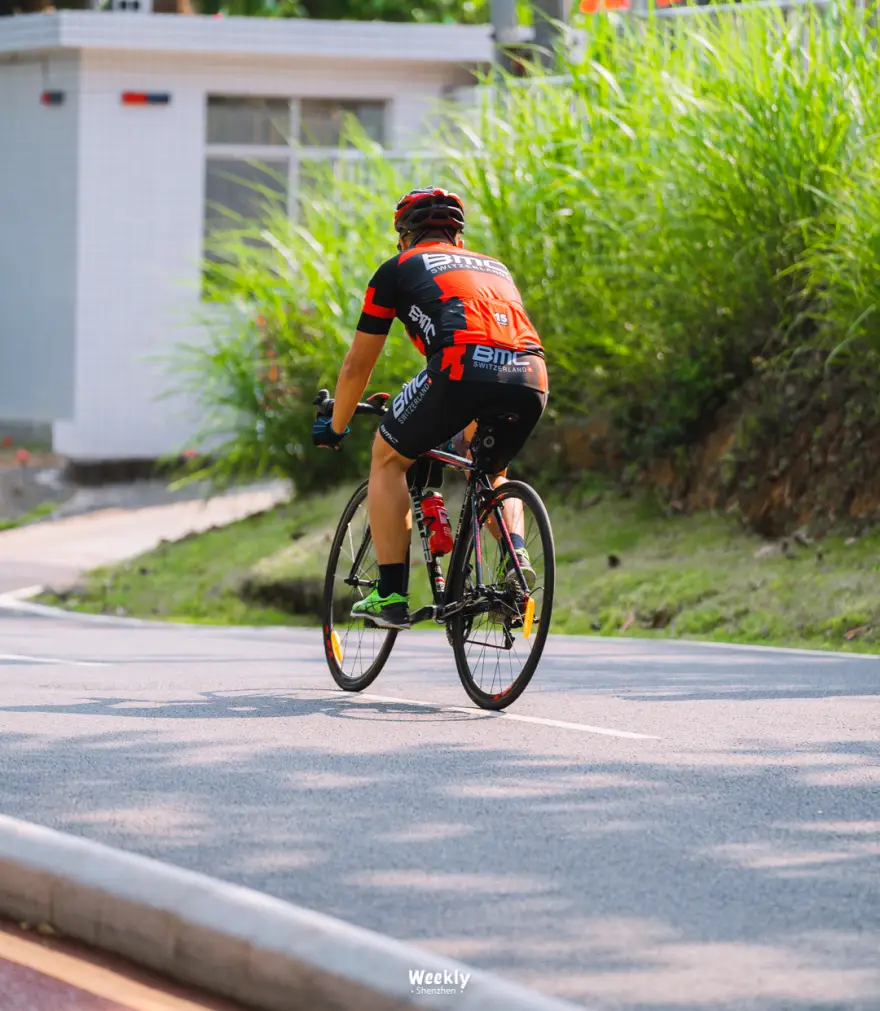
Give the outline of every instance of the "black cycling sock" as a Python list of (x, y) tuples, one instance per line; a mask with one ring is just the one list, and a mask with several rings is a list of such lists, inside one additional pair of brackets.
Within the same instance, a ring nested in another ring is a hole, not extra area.
[(379, 577), (378, 592), (381, 597), (387, 597), (392, 593), (405, 594), (406, 568), (406, 563), (392, 563), (394, 564), (379, 565)]
[(510, 539), (513, 546), (515, 550), (525, 549), (525, 542), (523, 537), (517, 533), (510, 533)]

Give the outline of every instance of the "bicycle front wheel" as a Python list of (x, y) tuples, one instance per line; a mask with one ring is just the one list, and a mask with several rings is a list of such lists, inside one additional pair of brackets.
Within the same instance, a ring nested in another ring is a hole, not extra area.
[(351, 616), (352, 605), (368, 595), (378, 582), (379, 572), (367, 516), (367, 484), (365, 481), (355, 492), (345, 509), (331, 545), (324, 589), (322, 623), (325, 654), (332, 675), (339, 688), (350, 691), (361, 691), (372, 683), (385, 665), (397, 636), (397, 630), (379, 629)]
[[(462, 530), (450, 566), (448, 601), (462, 604), (462, 611), (448, 621), (448, 632), (462, 684), (469, 697), (480, 707), (499, 711), (517, 700), (528, 685), (542, 655), (551, 620), (555, 582), (555, 555), (552, 528), (545, 506), (535, 490), (521, 482), (509, 481), (499, 487), (481, 515), (479, 525), (482, 586), (477, 585), (476, 546), (472, 522)], [(529, 592), (523, 590), (499, 529), (499, 517), (510, 532), (520, 532), (530, 559)]]

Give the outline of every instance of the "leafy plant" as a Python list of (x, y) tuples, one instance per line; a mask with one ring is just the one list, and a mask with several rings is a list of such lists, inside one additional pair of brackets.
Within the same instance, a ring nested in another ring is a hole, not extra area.
[[(823, 14), (813, 9), (793, 14), (761, 9), (676, 22), (591, 17), (582, 57), (563, 81), (537, 76), (502, 93), (487, 87), (476, 108), (459, 112), (447, 143), (462, 188), (476, 205), (482, 242), (508, 262), (551, 352), (554, 404), (565, 410), (613, 403), (635, 453), (650, 453), (688, 439), (751, 372), (755, 358), (773, 357), (814, 338), (816, 319), (802, 270), (814, 227), (835, 214), (832, 196), (850, 176), (863, 142), (878, 127), (876, 31), (856, 12), (841, 6)], [(854, 198), (877, 176), (867, 172), (851, 190)]]
[(275, 16), (301, 18), (399, 21), (480, 23), (488, 20), (489, 6), (487, 0), (422, 0), (414, 4), (405, 0), (202, 0), (198, 8), (205, 14), (223, 13), (244, 16)]
[[(220, 485), (244, 476), (272, 473), (292, 476), (300, 489), (320, 488), (340, 476), (362, 473), (368, 463), (372, 433), (369, 424), (357, 424), (342, 453), (316, 452), (311, 443), (312, 401), (319, 388), (332, 387), (356, 327), (367, 282), (379, 263), (395, 253), (395, 237), (389, 226), (392, 192), (398, 195), (406, 188), (397, 167), (360, 134), (352, 140), (362, 148), (362, 160), (314, 164), (310, 170), (312, 181), (301, 195), (293, 219), (270, 187), (247, 182), (259, 194), (263, 218), (258, 226), (227, 212), (228, 225), (209, 239), (204, 289), (206, 341), (182, 348), (174, 363), (178, 385), (197, 392), (204, 421), (195, 442), (209, 454), (195, 464), (191, 477), (210, 477)], [(421, 362), (398, 322), (394, 324), (370, 387), (392, 392), (417, 371)]]
[[(880, 196), (878, 30), (857, 10), (843, 5), (822, 11), (755, 9), (666, 22), (604, 16), (584, 20), (584, 51), (560, 79), (536, 69), (526, 81), (487, 77), (470, 106), (451, 108), (433, 145), (432, 175), (461, 192), (469, 208), (468, 245), (498, 256), (510, 267), (548, 350), (552, 415), (611, 409), (632, 458), (672, 452), (711, 425), (714, 412), (758, 367), (814, 347), (843, 367), (855, 367), (880, 349)], [(221, 311), (209, 350), (195, 350), (194, 373), (205, 403), (227, 427), (217, 443), (217, 473), (275, 469), (293, 474), (300, 483), (323, 483), (352, 465), (329, 453), (312, 454), (308, 439), (311, 392), (332, 384), (356, 322), (362, 293), (372, 268), (394, 251), (389, 212), (398, 194), (427, 177), (424, 165), (394, 163), (361, 139), (362, 161), (336, 163), (302, 199), (295, 223), (275, 206), (258, 227), (239, 220), (213, 242), (209, 294)], [(371, 386), (392, 386), (414, 372), (417, 362), (397, 329)], [(358, 467), (366, 463), (367, 434), (354, 441)]]

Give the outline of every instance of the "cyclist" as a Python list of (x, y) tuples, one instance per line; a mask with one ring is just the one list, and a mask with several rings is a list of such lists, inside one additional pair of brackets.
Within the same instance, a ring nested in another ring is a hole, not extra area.
[[(394, 221), (399, 237), (397, 255), (381, 264), (368, 285), (357, 332), (340, 371), (331, 418), (317, 419), (312, 430), (316, 446), (337, 449), (349, 430), (349, 423), (365, 390), (394, 318), (401, 319), (411, 340), (427, 359), (427, 365), (392, 402), (374, 441), (368, 492), (369, 523), (379, 566), (379, 584), (351, 613), (386, 628), (409, 629), (406, 560), (411, 537), (412, 520), (406, 472), (417, 457), (457, 436), (477, 419), (492, 423), (494, 445), (482, 459), (496, 486), (506, 479), (506, 466), (525, 444), (547, 404), (548, 386), (542, 343), (526, 313), (509, 270), (497, 259), (466, 249), (460, 236), (466, 224), (460, 197), (436, 186), (409, 191), (397, 204)], [(521, 531), (510, 534), (524, 571), (530, 566)]]

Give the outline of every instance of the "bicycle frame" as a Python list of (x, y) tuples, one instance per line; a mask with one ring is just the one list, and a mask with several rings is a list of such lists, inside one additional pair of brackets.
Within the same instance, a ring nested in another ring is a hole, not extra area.
[[(480, 532), (480, 496), (494, 492), (492, 486), (484, 473), (470, 459), (440, 450), (432, 450), (422, 454), (424, 458), (436, 460), (470, 475), (468, 487), (459, 517), (455, 535), (455, 543), (459, 541), (466, 521), (471, 522), (475, 549), (475, 588), (478, 593), (485, 593), (487, 589), (483, 578), (483, 556)], [(413, 516), (419, 532), (434, 603), (421, 608), (413, 614), (411, 619), (413, 623), (429, 619), (443, 622), (462, 607), (462, 602), (447, 602), (445, 581), (439, 559), (434, 557), (430, 549), (430, 541), (424, 518), (421, 502), (424, 491), (423, 487), (414, 483), (410, 488)], [(525, 595), (529, 595), (529, 588), (522, 572), (500, 507), (496, 506), (492, 510), (499, 530), (503, 535), (506, 548), (514, 562), (520, 583)]]
[[(488, 606), (491, 595), (483, 579), (483, 554), (480, 533), (481, 497), (486, 494), (490, 496), (494, 490), (485, 472), (468, 458), (436, 448), (423, 454), (422, 458), (434, 460), (469, 474), (468, 488), (456, 528), (455, 543), (459, 542), (466, 520), (471, 522), (475, 549), (475, 583), (474, 588)], [(421, 504), (424, 488), (414, 481), (410, 488), (413, 515), (418, 529), (431, 585), (433, 604), (422, 607), (411, 616), (412, 623), (432, 619), (441, 624), (468, 606), (464, 601), (446, 602), (446, 585), (439, 560), (431, 554), (429, 537)], [(504, 520), (501, 506), (493, 505), (492, 511), (499, 533), (503, 537), (506, 550), (514, 565), (521, 591), (527, 600), (530, 591)], [(365, 536), (355, 556), (347, 583), (352, 586), (365, 584), (356, 576), (368, 546), (370, 536)], [(369, 414), (381, 417), (385, 414), (384, 405), (369, 401), (356, 406), (355, 414)], [(318, 409), (318, 416), (327, 416), (328, 405), (332, 405), (328, 391), (321, 390), (314, 402)]]
[[(426, 526), (421, 502), (425, 488), (413, 481), (410, 490), (413, 517), (420, 535), (425, 563), (428, 573), (434, 603), (421, 608), (411, 616), (413, 622), (432, 618), (437, 619), (445, 604), (445, 581), (439, 559), (434, 557), (430, 549), (430, 539)], [(432, 459), (467, 473), (472, 473), (475, 469), (474, 464), (468, 458), (440, 450), (433, 450), (423, 454), (424, 458)], [(456, 540), (460, 534), (472, 493), (470, 487), (463, 504), (456, 531)]]

